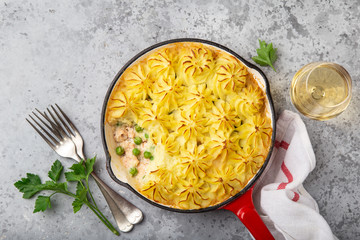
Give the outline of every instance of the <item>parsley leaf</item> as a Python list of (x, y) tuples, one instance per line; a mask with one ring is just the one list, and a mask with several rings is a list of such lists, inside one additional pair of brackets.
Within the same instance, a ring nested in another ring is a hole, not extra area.
[(55, 182), (57, 182), (59, 179), (61, 173), (63, 169), (63, 167), (60, 161), (58, 160), (56, 160), (52, 166), (50, 171), (48, 173), (49, 178), (51, 179)]
[(87, 197), (87, 189), (80, 183), (82, 182), (78, 182), (76, 190), (76, 197), (72, 204), (74, 213), (78, 212), (80, 210), (84, 203)]
[(30, 198), (37, 193), (42, 190), (41, 185), (41, 181), (38, 175), (27, 173), (27, 178), (23, 178), (19, 181), (18, 181), (14, 184), (16, 188), (18, 188), (19, 191), (23, 193), (23, 198), (28, 199)]
[(65, 177), (67, 181), (80, 181), (86, 179), (86, 171), (85, 167), (83, 163), (83, 161), (79, 162), (81, 163), (74, 164), (69, 168), (74, 171), (69, 172), (65, 172)]
[(67, 187), (67, 183), (66, 182), (60, 183), (56, 183), (52, 181), (46, 181), (45, 183), (39, 186), (41, 189), (42, 190), (50, 190), (60, 192), (66, 192), (68, 191)]
[(72, 204), (74, 213), (78, 212), (81, 208), (83, 206), (84, 202), (78, 199), (75, 199)]
[(277, 53), (276, 55), (277, 48), (274, 49), (272, 43), (268, 44), (264, 41), (261, 41), (259, 38), (259, 42), (260, 48), (256, 49), (258, 56), (255, 56), (251, 58), (257, 63), (262, 66), (270, 66), (276, 73), (276, 71), (273, 65), (277, 58)]
[(35, 207), (33, 213), (35, 213), (41, 211), (43, 212), (44, 211), (49, 208), (51, 208), (50, 196), (38, 196), (38, 197), (35, 202)]
[(93, 173), (93, 167), (95, 163), (96, 157), (89, 159), (85, 162), (86, 170), (86, 177), (88, 178), (91, 173), (92, 171)]
[(87, 189), (79, 182), (78, 182), (76, 190), (76, 196), (79, 200), (84, 201), (86, 199), (87, 195), (86, 196), (87, 192)]

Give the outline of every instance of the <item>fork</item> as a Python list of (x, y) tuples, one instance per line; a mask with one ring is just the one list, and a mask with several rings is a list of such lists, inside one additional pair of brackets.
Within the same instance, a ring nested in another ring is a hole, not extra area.
[[(79, 162), (83, 159), (86, 159), (83, 150), (83, 139), (74, 125), (57, 104), (55, 104), (58, 110), (57, 110), (52, 106), (50, 106), (55, 115), (47, 108), (48, 115), (46, 112), (42, 113), (37, 108), (36, 111), (40, 114), (40, 118), (34, 111), (33, 114), (42, 124), (41, 124), (30, 115), (29, 116), (38, 127), (37, 127), (28, 119), (26, 119), (29, 123), (49, 145), (50, 147), (62, 157), (71, 158)], [(139, 223), (143, 218), (141, 210), (136, 207), (118, 194), (108, 186), (93, 172), (91, 174), (104, 196), (115, 219), (120, 230), (124, 232), (129, 232), (133, 228), (133, 224)]]

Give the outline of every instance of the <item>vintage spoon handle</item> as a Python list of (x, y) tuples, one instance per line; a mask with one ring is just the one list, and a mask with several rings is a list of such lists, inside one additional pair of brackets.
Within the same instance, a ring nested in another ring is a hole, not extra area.
[(101, 184), (100, 184), (96, 181), (108, 204), (114, 218), (115, 219), (120, 231), (124, 232), (128, 232), (132, 230), (133, 228), (133, 224), (130, 223), (122, 212), (117, 206), (116, 204), (106, 191), (102, 186)]
[(93, 172), (91, 174), (95, 180), (102, 189), (100, 188), (102, 192), (105, 191), (111, 199), (122, 212), (130, 223), (132, 224), (136, 224), (142, 221), (143, 217), (143, 214), (140, 209), (139, 209), (131, 203), (122, 197), (107, 185)]

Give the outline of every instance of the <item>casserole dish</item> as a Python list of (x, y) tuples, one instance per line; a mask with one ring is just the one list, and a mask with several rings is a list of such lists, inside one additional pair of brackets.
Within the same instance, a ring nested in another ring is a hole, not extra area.
[[(254, 208), (251, 194), (256, 181), (262, 173), (268, 162), (272, 151), (275, 133), (275, 116), (273, 104), (270, 93), (269, 84), (265, 76), (259, 68), (249, 63), (236, 53), (225, 47), (213, 42), (199, 39), (192, 39), (187, 38), (183, 39), (175, 39), (156, 44), (142, 51), (129, 61), (118, 73), (111, 84), (105, 97), (102, 110), (101, 121), (102, 140), (107, 160), (107, 169), (112, 179), (121, 185), (126, 187), (146, 201), (156, 206), (167, 210), (186, 213), (194, 213), (214, 210), (219, 209), (226, 209), (234, 212), (249, 230), (256, 239), (272, 239), (271, 235)], [(157, 49), (176, 43), (200, 43), (207, 46), (218, 49), (227, 53), (239, 60), (247, 69), (264, 92), (266, 100), (265, 102), (268, 115), (271, 121), (272, 131), (270, 136), (271, 140), (269, 147), (268, 153), (261, 166), (258, 170), (242, 189), (234, 195), (225, 200), (210, 206), (193, 209), (183, 209), (162, 204), (154, 201), (145, 196), (135, 189), (125, 176), (125, 171), (123, 174), (115, 169), (111, 159), (114, 158), (114, 154), (108, 149), (114, 149), (114, 144), (110, 139), (109, 128), (106, 123), (106, 115), (111, 95), (117, 83), (124, 72), (129, 68), (139, 59)]]

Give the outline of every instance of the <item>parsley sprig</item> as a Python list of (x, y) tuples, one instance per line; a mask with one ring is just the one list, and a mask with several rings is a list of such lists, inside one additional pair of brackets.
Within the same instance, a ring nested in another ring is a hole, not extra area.
[(261, 41), (259, 38), (259, 42), (260, 48), (256, 49), (258, 56), (255, 56), (251, 58), (257, 63), (262, 66), (270, 66), (276, 73), (276, 71), (273, 65), (277, 58), (277, 53), (276, 55), (277, 48), (274, 49), (272, 43), (268, 44), (264, 41)]
[[(47, 210), (47, 209), (51, 208), (51, 200), (54, 195), (58, 193), (64, 194), (74, 198), (74, 200), (72, 204), (74, 213), (78, 212), (81, 208), (84, 205), (88, 206), (96, 215), (114, 234), (119, 235), (119, 233), (102, 213), (99, 209), (93, 197), (89, 187), (89, 177), (93, 169), (96, 157), (72, 165), (69, 172), (65, 172), (65, 178), (67, 182), (58, 182), (63, 171), (63, 167), (60, 161), (56, 160), (51, 167), (50, 171), (48, 172), (48, 176), (51, 180), (42, 183), (39, 176), (31, 173), (27, 173), (27, 177), (17, 181), (14, 185), (19, 191), (23, 193), (23, 198), (29, 199), (38, 193), (45, 190), (52, 191), (52, 193), (48, 196), (41, 195), (37, 197), (35, 204), (34, 213)], [(74, 193), (68, 190), (68, 182), (77, 182), (76, 192)]]

